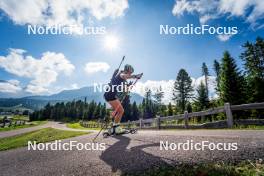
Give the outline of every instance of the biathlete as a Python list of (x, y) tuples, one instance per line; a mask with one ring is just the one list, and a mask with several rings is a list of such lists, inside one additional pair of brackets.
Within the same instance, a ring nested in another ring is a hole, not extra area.
[[(104, 93), (104, 97), (106, 101), (110, 104), (113, 110), (114, 110), (111, 116), (113, 118), (114, 118), (113, 126), (111, 130), (113, 133), (118, 134), (123, 134), (125, 131), (126, 130), (120, 127), (120, 122), (122, 117), (124, 113), (124, 109), (122, 105), (122, 100), (119, 100), (117, 96), (118, 93), (117, 86), (122, 85), (120, 84), (126, 85), (128, 79), (140, 79), (142, 76), (142, 74), (132, 75), (132, 74), (134, 71), (133, 67), (131, 65), (127, 64), (123, 67), (125, 68), (115, 75), (114, 75), (109, 84), (110, 90), (109, 90)], [(124, 90), (122, 91), (126, 91), (128, 90)]]

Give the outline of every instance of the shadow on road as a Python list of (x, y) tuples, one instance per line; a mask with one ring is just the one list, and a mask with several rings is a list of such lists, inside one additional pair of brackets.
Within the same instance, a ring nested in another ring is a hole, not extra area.
[(159, 146), (159, 143), (154, 143), (136, 146), (129, 149), (127, 148), (129, 144), (131, 139), (125, 136), (115, 136), (115, 137), (118, 141), (109, 147), (104, 151), (100, 157), (104, 162), (111, 166), (112, 170), (112, 172), (117, 172), (117, 171), (121, 172), (121, 174), (129, 173), (133, 173), (155, 167), (163, 165), (166, 165), (166, 162), (159, 157), (153, 155), (144, 151), (143, 149), (149, 147), (155, 147)]

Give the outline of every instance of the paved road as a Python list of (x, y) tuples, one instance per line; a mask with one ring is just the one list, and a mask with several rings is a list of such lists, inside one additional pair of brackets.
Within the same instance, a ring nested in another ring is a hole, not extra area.
[[(28, 151), (26, 147), (7, 151), (0, 152), (0, 164), (1, 175), (5, 176), (16, 175), (56, 175), (60, 176), (93, 175), (119, 175), (125, 173), (133, 173), (165, 164), (194, 163), (223, 161), (232, 162), (249, 159), (251, 160), (260, 159), (264, 159), (264, 131), (228, 130), (181, 130), (177, 131), (140, 131), (135, 135), (130, 134), (104, 139), (100, 137), (98, 143), (106, 143), (106, 150), (102, 151), (91, 151), (83, 150), (79, 151), (75, 149), (71, 151)], [(170, 143), (176, 143), (185, 142), (192, 139), (195, 144), (202, 141), (208, 141), (216, 143), (223, 142), (227, 143), (238, 142), (238, 150), (234, 151), (211, 151), (207, 149), (203, 151), (193, 150), (186, 151), (182, 150), (170, 150), (168, 151), (160, 150), (160, 141), (167, 141)], [(64, 140), (63, 143), (75, 140), (83, 144), (91, 142), (95, 134), (86, 135)]]
[(53, 122), (47, 122), (46, 124), (42, 125), (40, 125), (32, 127), (19, 129), (15, 130), (0, 132), (0, 138), (8, 137), (20, 134), (29, 132), (44, 128), (50, 127), (52, 123)]
[(16, 135), (25, 133), (33, 131), (44, 128), (50, 127), (64, 130), (79, 131), (86, 131), (95, 132), (95, 130), (87, 130), (73, 129), (66, 127), (66, 124), (64, 123), (58, 122), (48, 121), (46, 124), (32, 127), (19, 129), (15, 130), (0, 132), (0, 138), (8, 137)]

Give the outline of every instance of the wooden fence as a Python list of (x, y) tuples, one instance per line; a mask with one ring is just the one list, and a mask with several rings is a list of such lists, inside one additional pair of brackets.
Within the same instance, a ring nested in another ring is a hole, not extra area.
[(24, 120), (16, 120), (18, 121), (13, 121), (2, 123), (0, 123), (0, 127), (3, 128), (7, 126), (7, 127), (16, 126), (25, 125), (26, 121)]
[[(161, 129), (162, 125), (160, 124), (169, 120), (184, 120), (184, 128), (189, 128), (189, 123), (188, 123), (190, 118), (201, 117), (209, 115), (212, 115), (220, 113), (225, 113), (226, 117), (226, 121), (219, 121), (217, 122), (223, 124), (223, 122), (225, 123), (228, 128), (232, 128), (234, 124), (234, 122), (232, 112), (234, 111), (238, 111), (264, 109), (264, 102), (260, 103), (243, 104), (239, 105), (230, 105), (230, 103), (225, 103), (224, 106), (209, 109), (204, 111), (188, 113), (189, 112), (185, 111), (184, 114), (170, 116), (162, 117), (157, 116), (156, 118), (148, 119), (138, 119), (140, 120), (129, 122), (123, 123), (121, 124), (125, 126), (130, 125), (138, 126), (140, 128), (144, 128), (150, 125), (151, 124), (155, 124), (154, 127), (158, 129)], [(207, 125), (206, 124), (202, 124), (204, 125), (198, 125), (198, 126), (202, 127)], [(263, 124), (263, 120), (259, 123)], [(250, 124), (250, 121), (246, 123)], [(241, 123), (243, 122), (241, 119)], [(215, 122), (210, 122), (213, 123)]]

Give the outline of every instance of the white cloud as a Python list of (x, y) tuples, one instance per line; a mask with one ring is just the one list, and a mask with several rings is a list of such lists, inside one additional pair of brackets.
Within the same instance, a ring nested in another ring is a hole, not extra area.
[(0, 67), (4, 68), (8, 72), (16, 75), (22, 77), (30, 78), (31, 80), (29, 84), (26, 89), (26, 91), (36, 94), (46, 92), (48, 86), (56, 81), (59, 74), (61, 73), (67, 75), (71, 74), (75, 68), (65, 56), (61, 53), (47, 52), (43, 53), (41, 58), (37, 59), (29, 55), (25, 55), (26, 51), (19, 49), (10, 49), (9, 55), (5, 56), (0, 56)]
[(9, 80), (7, 81), (1, 81), (0, 84), (0, 92), (9, 93), (17, 93), (17, 92), (22, 90), (22, 89), (19, 84), (21, 83), (17, 80)]
[(31, 93), (34, 94), (41, 94), (45, 92), (46, 92), (50, 91), (46, 88), (45, 87), (33, 84), (30, 84), (26, 86), (26, 91)]
[(13, 0), (0, 0), (0, 9), (4, 11), (15, 24), (23, 25), (27, 24), (38, 25), (51, 26), (57, 24), (65, 25), (66, 26), (73, 25), (82, 26), (86, 19), (87, 11), (92, 16), (99, 20), (108, 17), (115, 18), (124, 15), (124, 11), (128, 8), (128, 0), (19, 0), (21, 1)]
[(104, 62), (88, 62), (87, 64), (86, 62), (85, 69), (84, 67), (86, 73), (88, 74), (92, 74), (98, 72), (107, 72), (110, 67), (108, 63)]
[(196, 0), (192, 1), (182, 0), (176, 0), (176, 2), (173, 8), (172, 13), (176, 16), (180, 16), (184, 14), (186, 12), (191, 14), (196, 13), (199, 15), (200, 21), (202, 23), (204, 23), (211, 19), (219, 18), (225, 15), (225, 16), (230, 17), (240, 17), (251, 24), (252, 26), (256, 26), (261, 25), (257, 21), (264, 18), (264, 1), (262, 0), (210, 0), (212, 1), (204, 0)]
[[(170, 102), (174, 104), (174, 102), (172, 101), (174, 82), (176, 81), (172, 80), (166, 80), (158, 81), (148, 80), (145, 82), (138, 82), (134, 88), (133, 87), (132, 92), (138, 93), (139, 95), (144, 96), (146, 91), (146, 90), (150, 89), (154, 94), (161, 87), (164, 94), (163, 103), (167, 104)], [(208, 81), (209, 95), (210, 99), (216, 98), (217, 96), (215, 90), (216, 85), (216, 81), (214, 76), (210, 76), (208, 77)], [(204, 76), (197, 78), (192, 78), (192, 85), (194, 89), (195, 90), (196, 90), (201, 82), (205, 83), (204, 82)], [(196, 92), (197, 91), (194, 91), (194, 95)]]
[(71, 89), (79, 89), (79, 87), (77, 83), (73, 83), (75, 84), (71, 84)]
[(10, 80), (6, 81), (14, 85), (15, 86), (19, 86), (20, 82), (21, 81), (15, 80), (11, 79), (13, 80)]
[(224, 42), (229, 40), (232, 36), (233, 35), (222, 34), (224, 35), (217, 35), (217, 37), (219, 40)]

